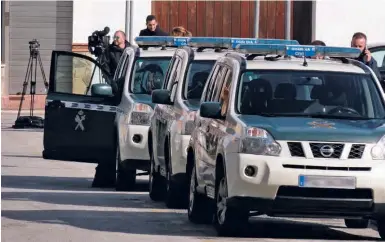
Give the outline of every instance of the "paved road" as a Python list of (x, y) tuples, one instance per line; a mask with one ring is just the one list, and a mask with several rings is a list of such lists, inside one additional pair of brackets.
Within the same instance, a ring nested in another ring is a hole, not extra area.
[(185, 210), (174, 210), (166, 209), (162, 203), (156, 203), (151, 201), (146, 190), (146, 182), (148, 178), (141, 179), (141, 185), (139, 191), (126, 193), (111, 190), (90, 188), (95, 165), (91, 164), (45, 160), (41, 159), (42, 143), (42, 130), (16, 130), (9, 128), (15, 120), (15, 113), (11, 114), (2, 112), (2, 132), (1, 136), (2, 152), (1, 164), (2, 174), (1, 183), (2, 187), (1, 200), (2, 211), (1, 228), (2, 242), (18, 242), (31, 241), (35, 242), (90, 241), (164, 241), (171, 242), (206, 241), (317, 241), (334, 240), (363, 241), (378, 240), (378, 233), (370, 229), (346, 229), (341, 220), (305, 220), (253, 218), (250, 224), (250, 233), (245, 238), (229, 239), (217, 238), (211, 226), (200, 226), (189, 224)]

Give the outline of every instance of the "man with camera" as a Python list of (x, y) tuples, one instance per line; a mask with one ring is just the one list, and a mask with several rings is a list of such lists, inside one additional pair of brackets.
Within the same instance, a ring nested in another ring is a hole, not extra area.
[(108, 72), (109, 72), (111, 77), (113, 77), (118, 64), (121, 56), (122, 56), (123, 52), (123, 51), (126, 47), (130, 46), (130, 43), (126, 40), (126, 36), (124, 32), (120, 30), (117, 30), (114, 35), (112, 44), (110, 44), (105, 53), (106, 63), (106, 68)]
[(381, 80), (381, 77), (376, 60), (371, 56), (371, 52), (368, 50), (367, 45), (367, 37), (364, 33), (360, 32), (356, 32), (352, 37), (351, 43), (351, 47), (355, 48), (359, 48), (361, 51), (361, 55), (356, 59), (371, 68), (379, 80)]

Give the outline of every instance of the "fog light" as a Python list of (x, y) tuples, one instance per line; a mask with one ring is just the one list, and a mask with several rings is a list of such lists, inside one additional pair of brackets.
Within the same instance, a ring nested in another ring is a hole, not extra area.
[(252, 166), (247, 166), (244, 171), (245, 175), (251, 177), (255, 175), (256, 173), (256, 169)]
[(138, 134), (135, 134), (132, 139), (134, 143), (140, 143), (142, 139), (142, 136)]

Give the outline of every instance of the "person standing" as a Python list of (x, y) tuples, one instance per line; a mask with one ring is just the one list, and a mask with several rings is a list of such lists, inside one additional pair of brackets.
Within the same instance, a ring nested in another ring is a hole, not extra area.
[(371, 56), (371, 52), (368, 50), (367, 45), (367, 37), (364, 33), (360, 32), (357, 32), (353, 34), (351, 42), (351, 47), (355, 48), (359, 48), (361, 51), (361, 55), (357, 58), (355, 59), (363, 63), (372, 69), (375, 74), (380, 81), (381, 77), (376, 60)]
[(109, 45), (109, 46), (106, 51), (106, 64), (107, 64), (106, 68), (110, 74), (111, 77), (113, 77), (120, 59), (123, 53), (123, 51), (126, 47), (130, 46), (130, 43), (126, 40), (126, 36), (124, 32), (120, 30), (119, 30), (115, 32), (113, 39), (113, 43)]
[(169, 34), (165, 32), (159, 27), (158, 28), (158, 23), (155, 16), (153, 15), (148, 15), (146, 19), (146, 28), (140, 31), (139, 36), (169, 36)]

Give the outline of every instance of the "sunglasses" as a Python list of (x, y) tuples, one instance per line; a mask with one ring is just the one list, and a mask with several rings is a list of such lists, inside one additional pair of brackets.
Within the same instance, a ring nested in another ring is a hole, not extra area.
[(114, 36), (114, 39), (118, 40), (119, 38), (119, 36)]

